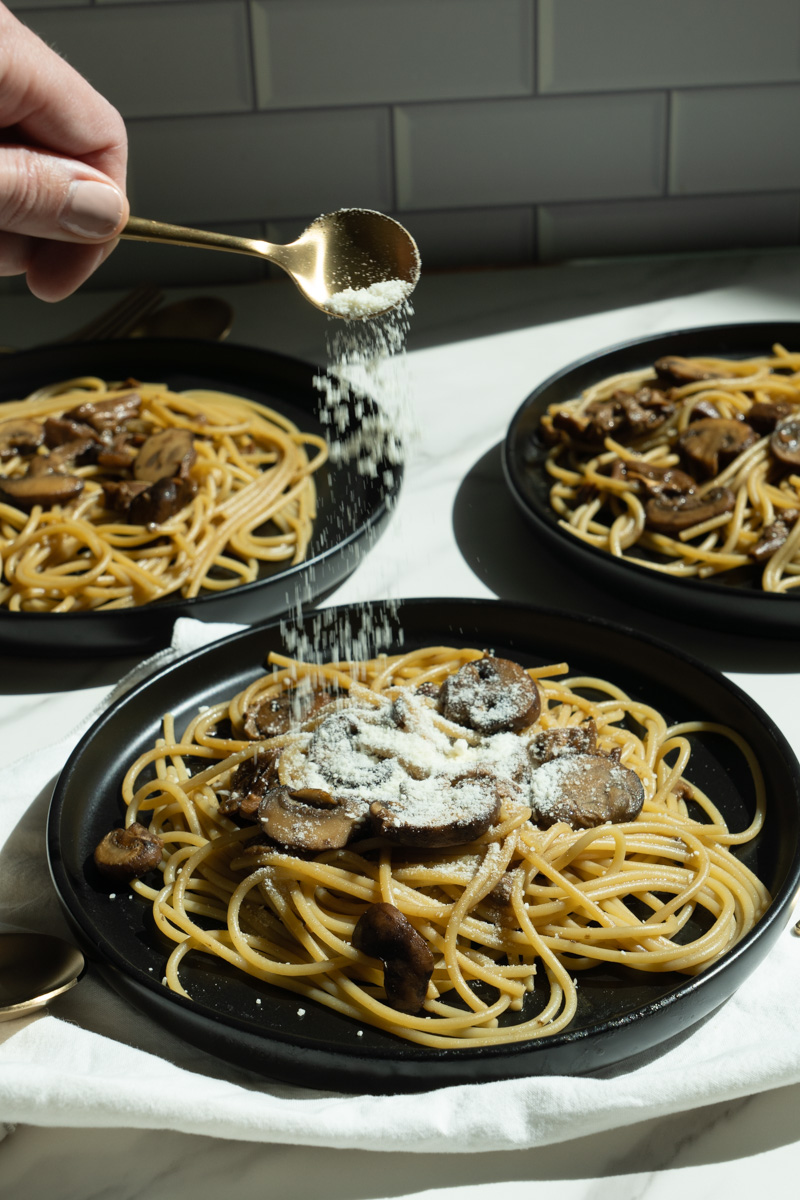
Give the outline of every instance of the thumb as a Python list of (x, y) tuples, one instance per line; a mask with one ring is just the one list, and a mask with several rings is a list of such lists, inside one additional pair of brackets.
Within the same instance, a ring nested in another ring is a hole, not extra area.
[(81, 243), (96, 243), (111, 240), (120, 232), (128, 216), (128, 203), (123, 193), (108, 176), (76, 160), (22, 146), (0, 146), (0, 230), (31, 237)]

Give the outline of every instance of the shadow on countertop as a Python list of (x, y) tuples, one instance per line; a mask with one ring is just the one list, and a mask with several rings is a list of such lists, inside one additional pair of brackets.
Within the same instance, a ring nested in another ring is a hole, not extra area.
[(453, 514), (454, 535), (463, 557), (478, 578), (500, 598), (550, 608), (595, 616), (659, 639), (723, 671), (800, 672), (800, 641), (734, 634), (677, 621), (636, 605), (595, 585), (592, 580), (555, 556), (531, 529), (517, 509), (504, 480), (500, 442), (472, 466), (457, 494)]

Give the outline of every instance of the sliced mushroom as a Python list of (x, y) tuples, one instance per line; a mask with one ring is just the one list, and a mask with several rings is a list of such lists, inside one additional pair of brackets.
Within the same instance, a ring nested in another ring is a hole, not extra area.
[(88, 401), (63, 414), (68, 419), (85, 423), (100, 432), (122, 428), (129, 419), (139, 413), (141, 406), (141, 397), (138, 392), (130, 392), (102, 401)]
[(654, 362), (654, 368), (660, 382), (668, 387), (679, 387), (691, 382), (701, 381), (721, 377), (725, 373), (719, 369), (711, 370), (696, 361), (679, 356), (663, 356)]
[(660, 390), (648, 387), (639, 388), (633, 395), (623, 392), (615, 392), (615, 398), (622, 407), (625, 419), (626, 431), (630, 436), (637, 437), (651, 432), (666, 422), (675, 413), (675, 406)]
[(469, 662), (444, 681), (440, 690), (439, 701), (440, 710), (447, 720), (488, 735), (507, 730), (518, 731), (534, 723), (538, 718), (541, 708), (539, 689), (534, 681), (520, 665), (510, 660), (486, 655), (481, 659)]
[(785, 419), (778, 424), (771, 436), (769, 445), (773, 455), (778, 461), (786, 466), (793, 467), (800, 467), (800, 416)]
[(645, 514), (647, 527), (661, 533), (674, 535), (686, 529), (733, 510), (735, 503), (735, 494), (728, 488), (715, 488), (703, 495), (685, 494), (673, 497), (664, 496), (654, 497), (645, 504)]
[(42, 474), (61, 471), (75, 464), (82, 465), (96, 460), (99, 443), (93, 436), (85, 436), (72, 439), (62, 443), (51, 449), (48, 455), (38, 455), (32, 459), (29, 468), (29, 474)]
[(644, 799), (644, 788), (637, 774), (606, 756), (578, 753), (559, 756), (543, 764), (532, 773), (529, 798), (535, 823), (544, 829), (563, 821), (575, 829), (591, 828), (607, 822), (618, 823), (633, 820), (641, 809)]
[(512, 871), (505, 871), (494, 887), (488, 894), (486, 898), (489, 902), (500, 907), (508, 907), (511, 903), (516, 872)]
[(702, 419), (721, 419), (721, 414), (713, 403), (705, 399), (701, 399), (692, 405), (691, 411), (689, 417), (689, 423)]
[(360, 917), (353, 932), (352, 945), (361, 953), (380, 960), (384, 968), (384, 987), (388, 1004), (399, 1011), (411, 1014), (418, 1012), (423, 1007), (435, 962), (433, 954), (425, 941), (399, 909), (388, 903), (373, 903)]
[(797, 510), (785, 510), (771, 522), (762, 528), (760, 539), (749, 550), (750, 556), (758, 562), (766, 561), (784, 544), (799, 515)]
[(113, 830), (103, 838), (94, 851), (94, 861), (99, 871), (110, 878), (122, 881), (139, 878), (161, 862), (163, 844), (160, 838), (153, 834), (142, 824), (135, 822), (126, 828)]
[(34, 420), (14, 418), (0, 422), (0, 460), (11, 458), (19, 454), (30, 454), (44, 441), (44, 429), (41, 423)]
[(748, 411), (746, 417), (747, 423), (761, 435), (773, 432), (778, 423), (797, 411), (795, 406), (789, 403), (777, 401), (779, 402), (755, 402)]
[(286, 733), (300, 721), (305, 720), (330, 703), (336, 698), (333, 694), (322, 689), (316, 689), (309, 693), (285, 690), (275, 696), (264, 697), (245, 711), (244, 731), (248, 738), (262, 739), (280, 736)]
[(127, 480), (103, 480), (102, 484), (106, 505), (111, 509), (122, 514), (126, 514), (134, 498), (149, 487), (145, 481)]
[(25, 512), (29, 512), (37, 505), (45, 509), (58, 505), (67, 504), (82, 492), (84, 485), (83, 480), (75, 476), (52, 473), (13, 478), (0, 477), (0, 498)]
[(697, 485), (693, 477), (675, 467), (660, 467), (642, 459), (633, 459), (627, 460), (615, 459), (611, 469), (611, 477), (617, 479), (628, 479), (639, 485), (641, 490), (649, 495), (667, 494), (672, 495), (693, 492)]
[(257, 811), (261, 802), (271, 790), (279, 785), (279, 780), (277, 767), (281, 751), (268, 751), (258, 745), (254, 755), (242, 760), (231, 774), (228, 793), (218, 803), (219, 811), (224, 815), (237, 815), (245, 819), (256, 819)]
[(316, 789), (290, 789), (284, 785), (269, 790), (258, 806), (258, 819), (266, 836), (288, 850), (313, 853), (344, 847), (351, 838), (362, 818), (351, 805), (327, 792)]
[(167, 428), (150, 435), (141, 447), (134, 463), (133, 472), (136, 479), (152, 482), (178, 475), (186, 475), (196, 456), (192, 432), (186, 429)]
[(532, 762), (537, 766), (565, 755), (578, 753), (589, 754), (598, 754), (596, 725), (592, 719), (582, 725), (558, 727), (540, 731), (531, 741), (528, 750)]
[(370, 751), (363, 748), (360, 740), (363, 730), (362, 716), (351, 709), (324, 715), (313, 733), (309, 745), (307, 755), (309, 762), (335, 790), (362, 790), (384, 784), (393, 773), (394, 761), (391, 757), (377, 758)]
[(439, 848), (466, 844), (485, 833), (497, 820), (503, 800), (515, 800), (519, 797), (511, 782), (500, 778), (486, 767), (473, 767), (453, 777), (438, 775), (400, 789), (398, 796), (390, 800), (372, 802), (369, 812), (373, 832), (391, 843), (410, 847)]
[(97, 458), (98, 466), (110, 471), (129, 471), (138, 453), (138, 447), (127, 432), (115, 435), (110, 444), (100, 449)]
[(46, 419), (44, 425), (44, 441), (46, 446), (51, 449), (72, 441), (85, 438), (91, 438), (102, 444), (96, 431), (87, 423), (78, 421), (66, 416), (53, 416)]
[(576, 440), (591, 445), (600, 444), (607, 436), (612, 435), (618, 440), (640, 437), (662, 426), (675, 411), (675, 405), (658, 389), (643, 387), (635, 393), (618, 390), (609, 399), (594, 401), (587, 405), (581, 414), (575, 414), (567, 410), (556, 411), (552, 419), (553, 427), (567, 433)]
[(151, 484), (132, 498), (127, 513), (129, 523), (143, 526), (152, 530), (163, 524), (187, 505), (195, 494), (197, 489), (195, 482), (188, 478), (163, 478)]
[(723, 468), (758, 439), (758, 435), (752, 427), (742, 420), (705, 418), (689, 425), (677, 438), (677, 448), (687, 468), (705, 478), (713, 478)]

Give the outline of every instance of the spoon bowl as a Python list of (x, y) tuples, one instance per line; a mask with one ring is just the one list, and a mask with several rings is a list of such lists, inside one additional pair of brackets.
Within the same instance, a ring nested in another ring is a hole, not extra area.
[(303, 295), (316, 307), (329, 315), (350, 318), (374, 317), (393, 308), (410, 294), (420, 277), (420, 258), (416, 243), (403, 225), (381, 213), (364, 209), (344, 209), (316, 218), (296, 241), (286, 245), (166, 224), (137, 217), (130, 218), (121, 236), (125, 239), (204, 248), (251, 255), (276, 264), (290, 276)]
[(84, 969), (85, 961), (80, 951), (62, 939), (49, 935), (29, 933), (2, 933), (0, 937), (0, 1021), (12, 1020), (45, 1007), (52, 999), (73, 987), (78, 981)]

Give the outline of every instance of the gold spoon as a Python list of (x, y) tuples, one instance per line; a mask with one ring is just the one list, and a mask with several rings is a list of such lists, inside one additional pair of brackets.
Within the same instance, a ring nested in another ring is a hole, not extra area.
[(68, 990), (77, 983), (85, 965), (83, 955), (76, 948), (59, 938), (50, 935), (27, 933), (2, 933), (0, 937), (0, 1021), (12, 1020), (46, 1006), (50, 1000)]
[(416, 244), (405, 228), (393, 219), (373, 210), (343, 209), (317, 218), (296, 241), (286, 245), (214, 232), (197, 230), (134, 217), (130, 218), (121, 236), (125, 239), (212, 249), (255, 256), (276, 264), (284, 270), (311, 303), (329, 315), (348, 317), (372, 317), (393, 308), (413, 290), (420, 275), (420, 259)]

